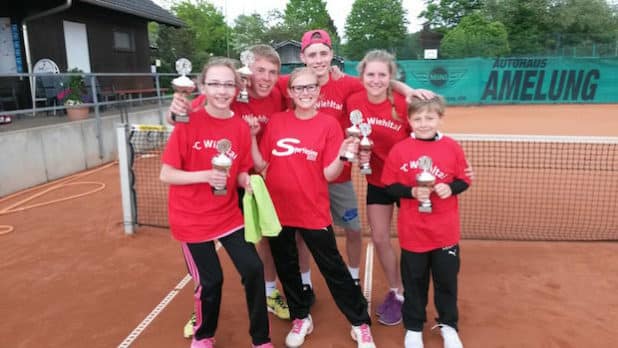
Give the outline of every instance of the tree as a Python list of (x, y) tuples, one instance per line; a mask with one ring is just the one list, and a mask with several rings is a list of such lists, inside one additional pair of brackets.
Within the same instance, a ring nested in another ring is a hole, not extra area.
[(487, 0), (486, 6), (484, 10), (488, 18), (492, 21), (498, 21), (504, 24), (507, 30), (509, 39), (509, 44), (512, 54), (517, 55), (543, 54), (547, 46), (546, 42), (548, 35), (552, 30), (553, 25), (552, 14), (550, 10), (550, 2), (555, 0), (512, 0), (508, 1), (500, 0)]
[(185, 22), (189, 28), (193, 31), (195, 44), (196, 49), (206, 51), (218, 55), (226, 55), (227, 51), (227, 39), (230, 29), (226, 23), (224, 15), (209, 2), (202, 0), (185, 1), (175, 4), (171, 8), (175, 15)]
[(586, 43), (614, 43), (618, 34), (618, 12), (613, 8), (604, 0), (571, 0), (567, 1), (560, 1), (554, 6), (552, 10), (554, 22), (553, 28), (555, 33), (560, 33), (553, 35), (556, 40), (556, 46), (571, 46)]
[(296, 40), (300, 40), (302, 33), (297, 36), (291, 32), (284, 24), (284, 15), (280, 10), (274, 9), (268, 12), (265, 22), (267, 23), (267, 30), (264, 35), (264, 43), (273, 44), (292, 39)]
[(421, 46), (420, 39), (420, 31), (419, 32), (406, 34), (406, 38), (404, 40), (403, 45), (396, 49), (396, 56), (398, 60), (422, 59), (423, 55), (423, 50)]
[(243, 49), (249, 46), (257, 44), (264, 43), (264, 37), (268, 29), (264, 20), (259, 14), (255, 13), (250, 15), (240, 15), (236, 18), (231, 36), (230, 43), (233, 52), (234, 52), (233, 56), (237, 56)]
[(385, 49), (391, 52), (395, 52), (400, 47), (402, 47), (407, 33), (406, 26), (408, 22), (406, 18), (406, 12), (403, 8), (401, 0), (355, 0), (350, 13), (347, 18), (345, 28), (345, 34), (348, 41), (345, 47), (345, 53), (349, 59), (358, 60), (362, 58), (366, 51), (373, 49)]
[(226, 36), (230, 30), (224, 20), (224, 16), (211, 4), (203, 0), (183, 1), (172, 5), (171, 11), (187, 25), (179, 29), (168, 26), (160, 26), (158, 33), (158, 55), (162, 62), (160, 72), (175, 72), (174, 63), (179, 57), (187, 57), (193, 64), (194, 72), (198, 72), (212, 55), (226, 55), (228, 50)]
[(286, 6), (283, 16), (283, 25), (286, 32), (289, 36), (287, 39), (300, 40), (304, 32), (314, 29), (324, 29), (329, 33), (333, 42), (333, 47), (337, 49), (340, 41), (334, 22), (326, 10), (326, 4), (324, 0), (289, 0)]
[(160, 26), (157, 22), (148, 22), (148, 26), (147, 27), (148, 33), (149, 45), (152, 47), (158, 47), (158, 42)]
[(439, 30), (451, 28), (455, 26), (466, 16), (482, 8), (483, 0), (426, 0), (426, 9), (419, 14), (419, 18), (425, 18), (432, 28)]
[(474, 56), (489, 57), (495, 57), (509, 54), (508, 36), (506, 29), (502, 23), (498, 22), (490, 22), (483, 17), (480, 13), (472, 13), (462, 19), (456, 27), (447, 32), (441, 42), (441, 49), (440, 53), (442, 57), (449, 58), (476, 57)]

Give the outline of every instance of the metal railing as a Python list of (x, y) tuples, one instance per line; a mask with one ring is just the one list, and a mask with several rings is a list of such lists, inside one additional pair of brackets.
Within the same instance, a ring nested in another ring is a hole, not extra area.
[[(170, 73), (38, 73), (13, 73), (9, 74), (0, 74), (0, 90), (7, 91), (0, 96), (0, 116), (30, 115), (34, 117), (43, 112), (62, 112), (71, 106), (58, 105), (59, 101), (56, 95), (40, 95), (48, 85), (41, 89), (39, 78), (45, 78), (56, 81), (55, 92), (59, 92), (67, 88), (68, 79), (73, 76), (81, 76), (84, 80), (89, 98), (89, 102), (83, 102), (80, 106), (93, 108), (95, 118), (99, 119), (102, 108), (116, 106), (120, 109), (120, 105), (127, 102), (134, 102), (133, 95), (138, 96), (137, 100), (141, 102), (156, 101), (159, 114), (163, 116), (162, 101), (171, 98), (171, 88), (162, 87), (162, 82), (168, 85), (170, 81), (179, 75)], [(126, 81), (137, 80), (143, 81), (147, 78), (152, 78), (152, 87), (122, 87), (131, 84)], [(15, 109), (7, 109), (5, 105), (10, 104), (9, 97), (15, 97)], [(18, 108), (17, 105), (25, 102), (29, 107), (25, 108)], [(154, 96), (142, 96), (147, 92), (151, 92)], [(1, 81), (7, 79), (16, 80), (8, 83)], [(56, 101), (56, 105), (49, 105), (52, 100)], [(42, 102), (46, 104), (42, 107), (37, 105)], [(105, 83), (100, 83), (103, 78)], [(104, 100), (99, 99), (104, 96)], [(198, 74), (189, 74), (193, 76)]]

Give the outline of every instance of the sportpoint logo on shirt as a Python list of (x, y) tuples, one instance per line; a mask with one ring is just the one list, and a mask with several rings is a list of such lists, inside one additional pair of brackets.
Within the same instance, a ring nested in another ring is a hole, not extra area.
[(290, 156), (296, 153), (306, 154), (307, 160), (314, 161), (317, 159), (318, 152), (313, 150), (302, 147), (297, 147), (293, 145), (302, 143), (300, 140), (293, 138), (283, 138), (278, 140), (276, 144), (278, 148), (281, 148), (285, 151), (279, 151), (276, 147), (272, 151), (273, 155), (281, 157)]
[[(195, 141), (192, 147), (194, 150), (199, 151), (210, 148), (217, 149), (217, 142), (220, 140), (205, 139), (201, 140)], [(238, 157), (238, 154), (236, 153), (231, 149), (226, 152), (227, 156), (234, 160)]]
[[(404, 163), (400, 168), (403, 172), (409, 172), (409, 171), (414, 169), (418, 169), (419, 167), (418, 158), (417, 160)], [(446, 178), (447, 174), (440, 170), (437, 166), (433, 165), (430, 171), (430, 173), (437, 177), (437, 178), (444, 179)]]

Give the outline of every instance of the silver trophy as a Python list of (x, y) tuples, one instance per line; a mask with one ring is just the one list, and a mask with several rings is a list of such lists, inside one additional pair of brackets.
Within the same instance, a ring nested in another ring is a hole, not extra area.
[(236, 71), (240, 74), (241, 82), (241, 89), (236, 99), (239, 102), (245, 103), (249, 103), (249, 96), (247, 88), (252, 72), (249, 67), (254, 62), (255, 58), (252, 52), (248, 51), (243, 51), (240, 56), (240, 59), (243, 66)]
[[(228, 174), (229, 170), (232, 165), (232, 159), (225, 154), (230, 150), (232, 143), (227, 139), (222, 139), (217, 142), (216, 147), (218, 154), (214, 157), (213, 157), (211, 162), (214, 170), (222, 171)], [(226, 186), (221, 187), (213, 187), (213, 191), (214, 195), (226, 195), (227, 191)]]
[[(188, 59), (184, 58), (180, 58), (176, 61), (175, 65), (177, 72), (182, 75), (172, 80), (172, 86), (175, 92), (183, 94), (185, 98), (190, 98), (192, 94), (196, 88), (195, 83), (189, 78), (186, 75), (190, 73), (192, 69), (192, 64)], [(186, 112), (180, 115), (172, 114), (172, 119), (176, 122), (180, 122), (185, 123), (189, 122), (189, 117)]]
[[(417, 187), (424, 187), (432, 189), (435, 183), (436, 177), (430, 172), (433, 165), (432, 159), (427, 156), (421, 156), (418, 160), (418, 167), (423, 171), (417, 175), (416, 177)], [(419, 201), (419, 206), (418, 210), (422, 213), (432, 213), (432, 205), (430, 199)]]
[[(362, 123), (359, 125), (359, 129), (362, 136), (359, 146), (359, 150), (363, 152), (371, 152), (373, 145), (373, 141), (368, 138), (372, 131), (371, 125), (368, 123)], [(370, 166), (370, 161), (365, 163), (360, 163), (360, 173), (364, 175), (372, 175), (372, 170)]]
[[(351, 121), (352, 125), (346, 129), (346, 136), (351, 137), (360, 138), (361, 132), (358, 126), (361, 124), (363, 116), (360, 110), (355, 110), (351, 111), (349, 116)], [(352, 162), (356, 162), (356, 154), (348, 151), (347, 150), (344, 154), (348, 161)]]

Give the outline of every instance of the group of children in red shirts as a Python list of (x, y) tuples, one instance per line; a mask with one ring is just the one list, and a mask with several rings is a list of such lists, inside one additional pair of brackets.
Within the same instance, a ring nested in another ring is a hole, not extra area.
[[(201, 96), (191, 103), (177, 93), (170, 108), (173, 113), (189, 112), (189, 123), (176, 123), (162, 158), (161, 180), (170, 185), (169, 213), (172, 236), (181, 242), (187, 266), (196, 284), (192, 348), (213, 348), (221, 298), (222, 272), (213, 241), (220, 240), (241, 276), (246, 295), (253, 347), (271, 347), (267, 309), (292, 320), (292, 327), (285, 339), (286, 347), (300, 347), (315, 327), (309, 312), (314, 300), (310, 282), (308, 255), (312, 255), (338, 307), (352, 326), (350, 333), (359, 348), (377, 347), (370, 330), (371, 320), (359, 281), (361, 237), (356, 196), (352, 187), (348, 153), (359, 153), (359, 139), (344, 136), (344, 130), (351, 125), (347, 113), (358, 109), (372, 128), (371, 138), (374, 144), (371, 154), (360, 150), (360, 162), (370, 162), (372, 172), (368, 177), (367, 209), (372, 238), (389, 283), (390, 291), (376, 312), (380, 323), (393, 326), (403, 320), (406, 331), (404, 342), (406, 348), (423, 347), (422, 334), (430, 273), (434, 284), (438, 321), (446, 348), (463, 347), (457, 333), (457, 275), (459, 271), (459, 222), (456, 196), (468, 187), (470, 179), (462, 149), (456, 142), (437, 131), (444, 112), (444, 99), (428, 91), (412, 89), (392, 80), (396, 73), (394, 58), (385, 51), (370, 51), (359, 65), (360, 79), (347, 76), (333, 78), (329, 69), (333, 54), (329, 34), (322, 30), (311, 30), (301, 40), (301, 58), (307, 67), (295, 70), (290, 76), (278, 77), (280, 62), (277, 54), (270, 46), (258, 45), (248, 50), (253, 54), (248, 103), (236, 101), (239, 79), (232, 62), (226, 59), (213, 59), (205, 66), (199, 79)], [(256, 246), (244, 241), (242, 213), (238, 206), (238, 189), (251, 190), (249, 173), (260, 173), (264, 179), (283, 229), (277, 237), (270, 237)], [(397, 268), (396, 254), (389, 242), (389, 226), (395, 203), (399, 205), (398, 233), (401, 250), (401, 272)], [(338, 250), (332, 226), (333, 222), (346, 230), (348, 266)], [(227, 173), (213, 167), (211, 160), (223, 151), (217, 146), (224, 138), (229, 145), (223, 150), (232, 163)], [(432, 187), (418, 186), (415, 176), (425, 170), (436, 178)], [(275, 285), (276, 275), (281, 282), (288, 306), (277, 296), (280, 312), (271, 305), (270, 299), (279, 295)], [(432, 213), (419, 212), (420, 201), (431, 201)], [(432, 158), (430, 167), (421, 170), (420, 157)], [(213, 193), (213, 187), (226, 187), (227, 195)], [(415, 97), (407, 105), (405, 97)]]

